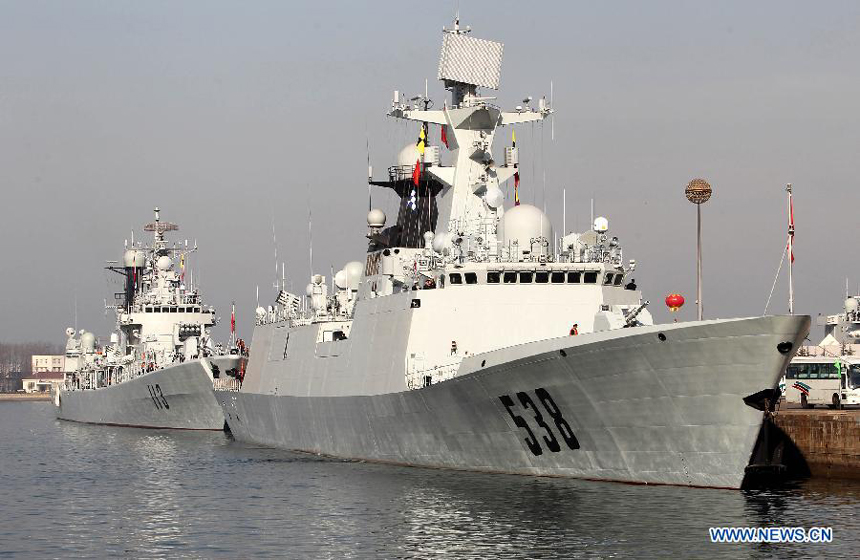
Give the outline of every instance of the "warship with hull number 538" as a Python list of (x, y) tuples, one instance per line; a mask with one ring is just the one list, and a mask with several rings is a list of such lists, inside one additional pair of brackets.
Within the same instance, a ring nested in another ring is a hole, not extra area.
[(457, 24), (444, 32), (438, 76), (452, 98), (435, 111), (426, 96), (406, 100), (396, 91), (388, 116), (417, 123), (416, 141), (405, 148), (385, 179), (370, 182), (393, 190), (401, 197), (396, 223), (387, 227), (385, 214), (376, 208), (368, 214), (368, 250), (364, 262), (351, 262), (335, 275), (330, 289), (327, 278), (314, 274), (303, 296), (281, 292), (274, 307), (259, 308), (246, 376), (239, 391), (215, 391), (234, 437), (242, 441), (345, 458), (454, 469), (708, 487), (739, 487), (762, 424), (763, 412), (745, 403), (744, 398), (774, 387), (809, 328), (808, 316), (774, 316), (654, 325), (645, 301), (629, 277), (635, 263), (623, 261), (620, 241), (610, 234), (608, 221), (600, 216), (589, 231), (563, 234), (556, 240), (550, 220), (538, 207), (506, 202), (501, 183), (518, 177), (519, 155), (513, 142), (498, 159), (491, 150), (498, 129), (542, 121), (553, 112), (546, 98), (505, 112), (479, 93), (478, 88), (498, 89), (503, 44), (475, 38)]

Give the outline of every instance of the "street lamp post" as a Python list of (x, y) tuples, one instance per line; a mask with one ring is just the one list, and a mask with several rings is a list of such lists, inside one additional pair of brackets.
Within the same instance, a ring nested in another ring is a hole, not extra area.
[(701, 205), (710, 199), (712, 192), (711, 186), (705, 179), (697, 178), (690, 181), (685, 190), (686, 198), (697, 207), (697, 308), (698, 320), (703, 320), (702, 295), (702, 248)]

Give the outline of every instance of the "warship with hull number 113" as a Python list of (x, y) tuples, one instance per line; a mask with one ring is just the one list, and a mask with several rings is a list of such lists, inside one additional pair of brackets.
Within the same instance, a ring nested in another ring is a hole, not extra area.
[[(629, 277), (635, 262), (624, 263), (621, 245), (601, 216), (586, 233), (564, 233), (556, 243), (550, 219), (539, 209), (527, 204), (507, 204), (500, 184), (519, 175), (517, 146), (506, 147), (501, 162), (490, 151), (498, 128), (542, 121), (553, 112), (546, 98), (506, 113), (479, 94), (478, 87), (498, 89), (503, 44), (476, 38), (457, 25), (444, 32), (438, 76), (453, 97), (436, 111), (426, 96), (405, 101), (397, 91), (388, 116), (418, 122), (417, 143), (406, 146), (385, 179), (370, 182), (394, 190), (401, 198), (396, 224), (385, 228), (385, 213), (374, 208), (368, 215), (369, 248), (364, 262), (350, 262), (329, 282), (314, 274), (304, 296), (281, 292), (274, 307), (259, 308), (246, 375), (239, 391), (215, 391), (233, 435), (238, 440), (335, 457), (442, 468), (634, 482), (739, 488), (762, 425), (763, 411), (745, 403), (752, 395), (773, 389), (811, 324), (808, 316), (774, 316), (654, 325), (645, 302)], [(439, 132), (440, 145), (430, 145), (430, 127)]]
[(165, 232), (178, 230), (178, 226), (160, 220), (157, 207), (154, 220), (143, 228), (154, 233), (152, 246), (132, 243), (125, 250), (122, 266), (112, 262), (107, 268), (124, 276), (124, 291), (115, 295), (120, 302), (115, 306), (117, 325), (108, 345), (98, 346), (93, 333), (67, 328), (66, 363), (72, 365), (62, 385), (54, 394), (57, 417), (64, 420), (135, 427), (216, 430), (224, 429), (225, 421), (220, 407), (214, 398), (213, 386), (238, 386), (245, 365), (244, 344), (232, 344), (229, 349), (213, 343), (210, 330), (216, 323), (215, 308), (204, 305), (199, 293), (185, 278), (185, 259), (197, 249), (168, 244), (164, 238)]

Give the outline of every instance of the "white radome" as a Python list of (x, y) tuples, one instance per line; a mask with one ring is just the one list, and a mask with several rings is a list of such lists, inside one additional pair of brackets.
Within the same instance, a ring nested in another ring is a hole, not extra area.
[(446, 232), (442, 232), (435, 236), (432, 242), (432, 247), (435, 252), (440, 253), (446, 253), (450, 246), (450, 234)]
[(410, 167), (414, 167), (420, 156), (415, 143), (410, 143), (401, 150), (398, 156), (398, 165), (402, 167), (408, 166)]
[(367, 217), (367, 223), (369, 227), (376, 228), (381, 228), (385, 226), (386, 220), (386, 215), (381, 209), (375, 208), (369, 211)]
[(142, 268), (145, 263), (145, 253), (134, 249), (128, 249), (124, 254), (123, 259), (125, 267), (130, 268)]
[(531, 251), (538, 253), (544, 245), (537, 243), (540, 238), (547, 242), (545, 246), (547, 254), (552, 254), (553, 230), (550, 220), (540, 209), (532, 205), (522, 204), (506, 211), (499, 221), (498, 234), (500, 239), (504, 245), (511, 245), (516, 242), (520, 251)]
[(337, 288), (342, 290), (347, 288), (347, 276), (346, 271), (342, 269), (336, 273), (334, 278), (335, 284)]
[(600, 233), (605, 233), (609, 228), (609, 223), (607, 218), (601, 216), (596, 218), (595, 219), (593, 225), (593, 231)]
[(172, 260), (168, 256), (164, 255), (159, 257), (156, 263), (158, 270), (162, 271), (166, 271), (170, 268), (172, 264)]
[(346, 286), (352, 291), (357, 291), (359, 286), (362, 275), (364, 271), (364, 264), (357, 261), (353, 261), (346, 264), (344, 268), (346, 279)]
[(485, 200), (488, 206), (492, 209), (497, 209), (503, 205), (505, 197), (503, 192), (499, 188), (495, 186), (490, 186), (487, 190), (485, 194)]

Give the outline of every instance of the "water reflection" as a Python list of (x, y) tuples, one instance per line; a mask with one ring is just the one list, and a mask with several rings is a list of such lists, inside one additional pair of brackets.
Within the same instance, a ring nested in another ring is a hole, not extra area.
[[(7, 451), (0, 455), (0, 480), (14, 498), (0, 502), (0, 539), (5, 553), (41, 557), (137, 557), (444, 558), (498, 557), (513, 558), (698, 557), (748, 558), (817, 556), (823, 552), (853, 556), (859, 539), (855, 511), (860, 500), (860, 485), (834, 482), (809, 482), (788, 489), (746, 492), (629, 485), (396, 467), (329, 460), (238, 444), (217, 433), (154, 431), (55, 422), (49, 406), (26, 405), (13, 410), (0, 403), (0, 435)], [(708, 526), (738, 526), (833, 526), (837, 542), (832, 545), (710, 545)]]

